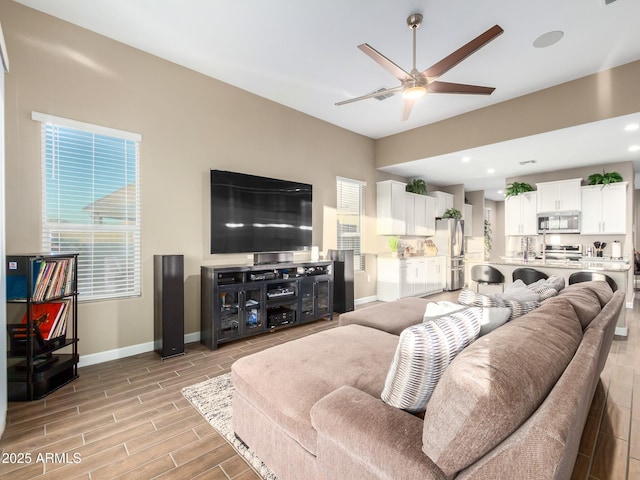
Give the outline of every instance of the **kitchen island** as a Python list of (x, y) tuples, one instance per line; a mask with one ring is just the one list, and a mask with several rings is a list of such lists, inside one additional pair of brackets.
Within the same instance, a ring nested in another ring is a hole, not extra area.
[[(623, 260), (613, 260), (608, 258), (590, 257), (584, 257), (580, 260), (541, 260), (537, 259), (525, 260), (521, 257), (501, 257), (485, 263), (493, 266), (503, 273), (505, 277), (505, 288), (513, 282), (512, 277), (513, 271), (519, 268), (532, 268), (540, 271), (548, 275), (564, 278), (567, 285), (570, 274), (579, 271), (588, 271), (606, 274), (614, 280), (618, 289), (626, 293), (626, 308), (633, 309), (633, 289), (629, 279), (630, 262)], [(627, 336), (626, 315), (626, 309), (623, 309), (617, 322), (615, 335)], [(475, 290), (476, 284), (470, 280), (469, 287)], [(485, 292), (485, 287), (481, 286), (481, 291)]]

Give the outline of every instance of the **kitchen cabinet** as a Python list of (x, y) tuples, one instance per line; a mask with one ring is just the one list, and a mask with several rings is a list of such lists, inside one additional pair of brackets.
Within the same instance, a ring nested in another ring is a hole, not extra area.
[(428, 195), (436, 199), (436, 206), (435, 217), (442, 217), (447, 209), (453, 208), (454, 204), (454, 195), (445, 192), (437, 191), (428, 193)]
[(536, 184), (537, 190), (537, 213), (543, 213), (561, 211), (579, 211), (581, 208), (581, 178), (572, 179), (540, 183)]
[(443, 291), (446, 286), (446, 256), (437, 256), (435, 257), (428, 257), (425, 259), (426, 267), (426, 292), (429, 293), (439, 292)]
[[(424, 195), (410, 193), (406, 193), (405, 204), (405, 213), (406, 235), (424, 236), (433, 235), (435, 230), (435, 218), (434, 216), (432, 222), (434, 227), (430, 233), (427, 223), (427, 200), (434, 200)], [(433, 214), (433, 209), (430, 210)]]
[(377, 234), (382, 235), (406, 235), (406, 207), (405, 205), (407, 196), (405, 191), (406, 185), (405, 183), (390, 180), (386, 181), (377, 182)]
[(380, 256), (378, 260), (378, 272), (377, 295), (379, 301), (393, 301), (403, 297), (417, 296), (444, 290), (446, 281), (445, 256), (396, 258)]
[(473, 209), (472, 205), (465, 204), (463, 213), (464, 227), (464, 236), (473, 236)]
[(537, 235), (536, 215), (537, 201), (537, 196), (536, 192), (527, 192), (517, 195), (511, 196), (505, 199), (505, 235), (509, 236), (530, 235)]
[(425, 226), (425, 236), (431, 236), (435, 235), (436, 229), (436, 198), (428, 196), (424, 196), (425, 202), (426, 215)]
[(580, 233), (584, 235), (599, 234), (626, 234), (627, 212), (627, 182), (622, 182), (603, 186), (604, 185), (584, 186), (581, 190), (582, 206), (581, 229)]

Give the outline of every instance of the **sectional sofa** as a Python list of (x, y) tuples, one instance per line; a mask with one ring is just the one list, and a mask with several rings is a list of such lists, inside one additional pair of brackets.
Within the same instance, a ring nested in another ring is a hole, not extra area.
[[(477, 338), (479, 330), (477, 312), (489, 309), (474, 307), (423, 322), (428, 300), (413, 298), (366, 308), (340, 316), (340, 326), (283, 344), (238, 360), (232, 365), (234, 431), (274, 472), (280, 480), (319, 479), (562, 479), (570, 479), (590, 405), (612, 342), (616, 320), (624, 302), (624, 292), (613, 292), (605, 282), (587, 282), (568, 286), (557, 295), (539, 302), (536, 308)], [(406, 408), (394, 404), (390, 389), (416, 386), (414, 381), (393, 383), (389, 378), (424, 369), (424, 365), (406, 367), (401, 361), (423, 355), (425, 350), (401, 348), (408, 338), (419, 337), (428, 328), (440, 340), (466, 332), (475, 337), (460, 344), (459, 352), (436, 364), (442, 375), (433, 382), (426, 406)], [(459, 333), (447, 334), (448, 325), (461, 325)], [(477, 297), (470, 302), (487, 303), (485, 298)]]

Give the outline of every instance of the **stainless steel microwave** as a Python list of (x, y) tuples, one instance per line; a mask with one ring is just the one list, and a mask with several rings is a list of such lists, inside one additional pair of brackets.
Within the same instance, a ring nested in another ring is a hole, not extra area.
[(580, 212), (576, 211), (566, 211), (568, 212), (544, 213), (538, 214), (537, 219), (537, 229), (538, 233), (580, 233)]

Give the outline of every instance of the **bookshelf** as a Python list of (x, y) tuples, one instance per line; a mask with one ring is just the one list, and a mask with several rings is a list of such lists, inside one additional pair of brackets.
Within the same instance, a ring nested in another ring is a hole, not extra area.
[(41, 398), (78, 377), (77, 298), (77, 253), (65, 254), (6, 255), (7, 297), (7, 369), (8, 397), (10, 401), (32, 400)]

